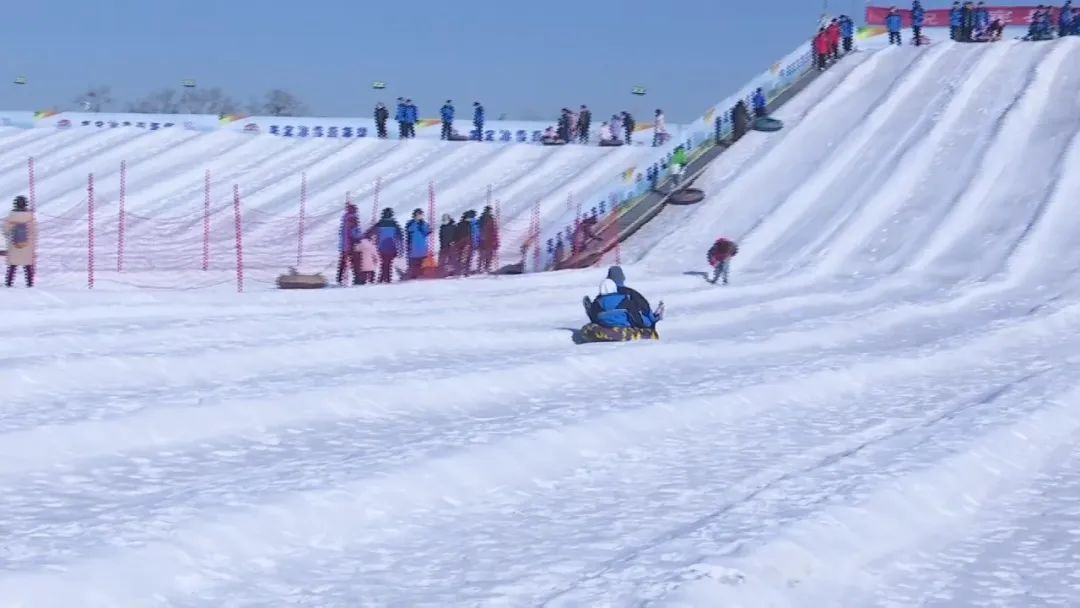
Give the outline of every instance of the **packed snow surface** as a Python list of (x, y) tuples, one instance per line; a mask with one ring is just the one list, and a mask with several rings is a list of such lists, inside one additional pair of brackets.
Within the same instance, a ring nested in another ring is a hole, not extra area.
[[(585, 321), (580, 301), (603, 277), (603, 269), (302, 292), (249, 289), (138, 290), (123, 282), (167, 282), (156, 274), (122, 275), (88, 293), (78, 272), (44, 274), (39, 290), (6, 290), (0, 336), (0, 604), (6, 607), (513, 606), (906, 607), (910, 606), (1080, 606), (1080, 214), (1075, 213), (1080, 181), (1080, 41), (934, 46), (859, 53), (844, 60), (777, 114), (788, 126), (777, 135), (751, 134), (721, 157), (699, 183), (711, 196), (699, 206), (665, 212), (621, 250), (630, 284), (668, 309), (657, 342), (575, 346), (570, 333)], [(705, 250), (721, 234), (740, 240), (730, 287), (703, 282)], [(423, 192), (426, 176), (401, 187)]]

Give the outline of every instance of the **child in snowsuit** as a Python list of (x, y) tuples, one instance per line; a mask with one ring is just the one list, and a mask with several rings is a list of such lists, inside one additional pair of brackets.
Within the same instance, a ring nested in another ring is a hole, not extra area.
[(728, 284), (729, 274), (730, 259), (737, 255), (738, 249), (737, 245), (733, 242), (725, 238), (720, 238), (713, 245), (708, 252), (708, 261), (714, 270), (711, 281), (714, 285), (722, 276), (724, 286)]

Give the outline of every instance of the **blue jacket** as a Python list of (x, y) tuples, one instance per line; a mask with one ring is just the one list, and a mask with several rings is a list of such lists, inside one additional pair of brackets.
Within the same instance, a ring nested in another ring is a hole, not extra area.
[(474, 125), (483, 125), (484, 121), (485, 114), (483, 106), (476, 106), (474, 110), (473, 119)]
[(406, 105), (403, 103), (399, 103), (397, 106), (395, 116), (395, 121), (400, 122), (406, 122)]
[(454, 118), (455, 111), (453, 105), (446, 104), (441, 108), (440, 113), (441, 117), (444, 122), (452, 122)]
[(976, 18), (976, 27), (981, 30), (984, 30), (988, 28), (990, 24), (990, 16), (989, 12), (986, 8), (976, 9), (975, 20)]
[(902, 28), (902, 17), (898, 14), (890, 14), (886, 19), (886, 24), (890, 33), (899, 33)]
[(428, 253), (429, 237), (432, 232), (430, 225), (425, 220), (417, 220), (413, 219), (406, 223), (405, 229), (408, 245), (408, 255), (410, 259), (425, 258)]
[(1073, 23), (1073, 8), (1070, 2), (1065, 2), (1061, 10), (1059, 17), (1059, 22), (1061, 26), (1068, 27)]
[(963, 13), (962, 8), (952, 8), (950, 11), (950, 26), (960, 28), (963, 24)]
[(471, 238), (472, 246), (475, 250), (479, 247), (480, 243), (480, 238), (481, 234), (479, 217), (471, 220), (470, 224), (471, 232)]
[(912, 23), (914, 27), (923, 27), (925, 20), (925, 11), (921, 5), (915, 4), (912, 9)]
[(417, 123), (418, 119), (418, 111), (417, 107), (413, 104), (409, 104), (404, 107), (404, 122), (411, 124)]
[(765, 109), (767, 105), (767, 101), (763, 93), (756, 90), (752, 98), (752, 105), (755, 110)]
[(401, 249), (402, 231), (398, 223), (393, 218), (384, 218), (377, 223), (374, 228), (377, 249), (382, 256), (387, 257), (397, 257)]
[(854, 22), (849, 18), (845, 16), (840, 19), (841, 35), (844, 38), (852, 38), (854, 35)]
[(616, 293), (597, 296), (593, 301), (591, 313), (596, 323), (604, 327), (643, 328), (651, 328), (655, 327), (657, 320), (642, 296), (635, 291), (621, 285)]

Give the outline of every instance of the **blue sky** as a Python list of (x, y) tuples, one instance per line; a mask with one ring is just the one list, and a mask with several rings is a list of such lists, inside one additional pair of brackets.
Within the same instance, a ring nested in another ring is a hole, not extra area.
[[(221, 87), (242, 102), (278, 86), (295, 94), (318, 116), (369, 116), (374, 102), (410, 95), (425, 116), (434, 116), (444, 100), (451, 97), (462, 111), (475, 99), (484, 102), (490, 116), (553, 118), (560, 107), (587, 103), (600, 114), (626, 109), (643, 118), (661, 106), (675, 122), (691, 120), (807, 38), (823, 8), (820, 0), (685, 0), (667, 4), (651, 0), (465, 0), (461, 2), (324, 0), (261, 2), (238, 0), (41, 0), (5, 3), (5, 44), (0, 53), (0, 109), (41, 109), (68, 104), (90, 85), (111, 85), (115, 99), (127, 101), (193, 77), (201, 87)], [(830, 0), (831, 13), (847, 12), (858, 20), (863, 3), (857, 0)], [(648, 97), (630, 96), (632, 85), (648, 86)], [(380, 93), (369, 88), (373, 80), (387, 81), (388, 89)], [(12, 85), (15, 76), (26, 76), (27, 86)]]

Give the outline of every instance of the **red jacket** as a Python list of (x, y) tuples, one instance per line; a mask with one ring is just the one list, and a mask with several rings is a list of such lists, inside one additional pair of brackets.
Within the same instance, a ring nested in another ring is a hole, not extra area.
[(837, 23), (831, 23), (828, 27), (826, 31), (828, 39), (830, 45), (835, 45), (839, 44), (841, 37), (841, 29)]
[(831, 52), (831, 46), (829, 42), (827, 34), (825, 32), (821, 32), (814, 37), (814, 47), (816, 52), (820, 55), (824, 55)]
[(725, 261), (737, 255), (738, 249), (737, 245), (733, 242), (725, 238), (719, 238), (712, 246), (708, 252), (708, 260), (710, 265), (714, 266), (721, 262)]

